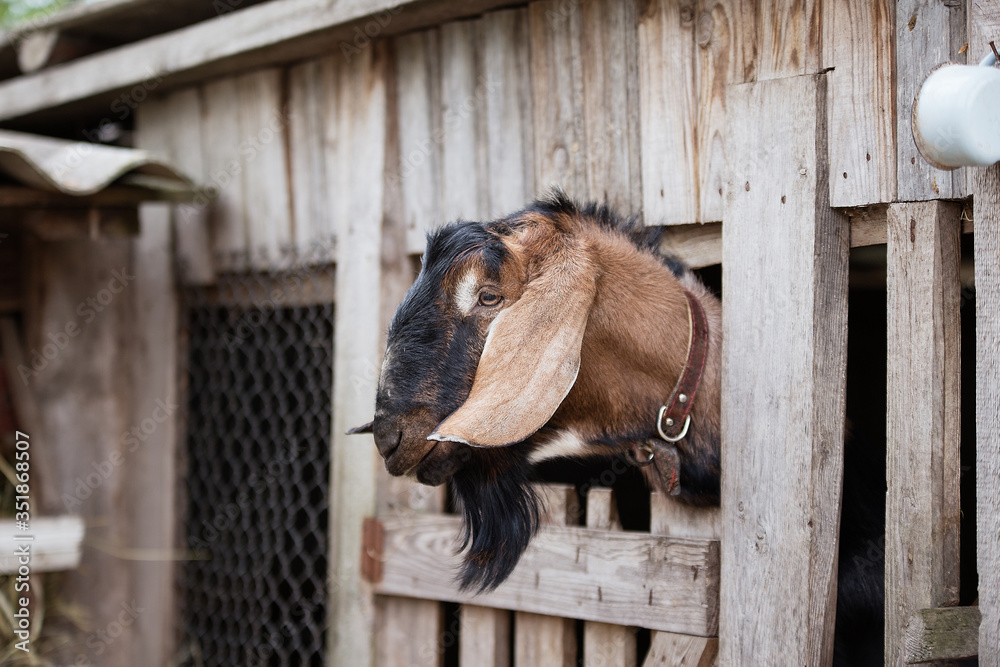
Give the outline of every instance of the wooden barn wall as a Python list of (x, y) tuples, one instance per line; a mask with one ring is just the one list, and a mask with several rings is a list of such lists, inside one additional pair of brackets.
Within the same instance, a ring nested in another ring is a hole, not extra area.
[[(963, 196), (969, 189), (964, 171), (940, 172), (915, 155), (904, 120), (916, 86), (900, 63), (902, 54), (932, 64), (957, 56), (967, 22), (960, 4), (847, 0), (780, 2), (769, 11), (739, 0), (547, 0), (373, 42), (348, 58), (333, 44), (328, 56), (212, 80), (152, 99), (141, 106), (138, 144), (164, 152), (207, 186), (193, 206), (143, 210), (144, 239), (175, 245), (177, 265), (165, 264), (143, 240), (130, 249), (107, 246), (108, 263), (120, 255), (147, 264), (144, 294), (169, 294), (171, 282), (205, 284), (221, 271), (278, 266), (290, 255), (333, 258), (338, 268), (338, 316), (335, 354), (333, 491), (331, 664), (438, 664), (448, 630), (438, 602), (376, 596), (357, 573), (362, 516), (406, 509), (437, 511), (443, 507), (442, 494), (386, 475), (371, 442), (342, 435), (347, 427), (370, 419), (384, 332), (393, 308), (413, 278), (412, 256), (422, 251), (425, 231), (452, 219), (502, 216), (557, 184), (576, 198), (605, 200), (651, 224), (669, 225), (669, 242), (696, 265), (726, 262), (746, 283), (726, 293), (731, 378), (772, 387), (773, 367), (752, 362), (757, 336), (775, 327), (746, 306), (766, 291), (784, 327), (812, 343), (789, 357), (783, 377), (810, 390), (779, 416), (789, 432), (809, 432), (808, 444), (772, 441), (754, 462), (730, 460), (726, 466), (757, 482), (730, 486), (720, 521), (732, 547), (723, 560), (728, 580), (795, 571), (795, 563), (810, 563), (810, 570), (784, 580), (783, 610), (769, 610), (789, 626), (781, 640), (801, 662), (822, 662), (829, 655), (832, 611), (826, 603), (834, 565), (834, 540), (801, 526), (834, 521), (839, 510), (839, 448), (824, 445), (840, 441), (844, 327), (818, 328), (816, 318), (843, 311), (847, 219), (829, 208)], [(485, 642), (527, 652), (565, 637), (562, 625), (531, 624), (539, 636), (512, 640), (509, 617), (488, 608), (466, 606), (462, 626)], [(721, 648), (723, 661), (740, 664), (739, 650), (777, 651), (770, 629), (726, 617), (726, 609), (759, 603), (752, 588), (724, 588), (722, 629), (741, 639)], [(157, 372), (156, 387), (127, 397), (93, 392), (85, 400), (117, 419), (92, 427), (116, 433), (159, 392), (170, 395), (173, 380)], [(112, 590), (165, 595), (171, 568), (161, 565), (114, 576), (82, 597)], [(731, 403), (726, 419), (761, 437), (773, 431), (775, 415), (753, 406), (772, 396), (764, 391), (756, 399)], [(161, 484), (141, 476), (100, 490), (101, 507), (120, 497), (135, 499), (146, 511), (171, 522), (171, 494), (159, 505), (135, 493), (140, 483)], [(753, 487), (767, 472), (786, 470), (790, 461), (800, 473), (786, 491), (799, 502), (768, 506)], [(170, 610), (144, 619), (141, 639), (114, 647), (124, 656), (148, 637), (164, 641)], [(122, 540), (135, 546), (172, 548), (171, 534), (137, 526)], [(95, 356), (77, 362), (110, 383), (130, 367)], [(175, 433), (163, 431), (163, 448), (141, 463), (169, 467)], [(164, 303), (145, 316), (162, 327), (174, 327), (173, 305)], [(783, 174), (794, 187), (743, 178), (766, 169)], [(738, 572), (736, 545), (761, 544), (765, 545)], [(761, 257), (796, 271), (761, 273), (752, 261)], [(156, 330), (129, 332), (143, 346), (163, 344)], [(101, 323), (103, 337), (119, 336), (113, 316)], [(52, 274), (69, 276), (75, 265), (54, 260)], [(38, 316), (58, 319), (59, 305), (48, 304)], [(820, 407), (818, 396), (836, 396), (832, 409)], [(759, 525), (775, 526), (775, 534), (759, 538)], [(111, 556), (88, 552), (96, 568)], [(394, 628), (373, 643), (376, 625)], [(585, 635), (611, 630), (588, 624)], [(788, 147), (788, 155), (769, 151), (774, 144)], [(723, 218), (731, 231), (721, 244)], [(104, 451), (83, 453), (84, 464)], [(755, 520), (725, 523), (738, 514)], [(802, 538), (789, 548), (788, 534)]]

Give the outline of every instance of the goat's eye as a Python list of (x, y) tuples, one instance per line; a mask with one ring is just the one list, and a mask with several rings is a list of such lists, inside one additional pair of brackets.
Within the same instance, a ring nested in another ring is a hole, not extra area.
[(485, 307), (490, 307), (498, 305), (503, 298), (499, 295), (488, 291), (484, 291), (479, 294), (478, 300), (479, 304)]

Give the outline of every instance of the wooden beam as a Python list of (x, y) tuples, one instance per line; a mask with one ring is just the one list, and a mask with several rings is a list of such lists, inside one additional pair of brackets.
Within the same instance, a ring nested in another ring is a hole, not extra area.
[(1000, 455), (997, 443), (1000, 439), (1000, 366), (997, 362), (997, 352), (1000, 348), (1000, 166), (974, 169), (972, 180), (977, 231), (975, 238), (976, 328), (977, 363), (976, 368), (976, 448), (977, 555), (979, 578), (979, 601), (982, 618), (979, 636), (980, 665), (992, 667), (1000, 666), (1000, 542), (997, 538), (1000, 532)]
[[(586, 622), (584, 626), (583, 653), (583, 667), (603, 667), (607, 665), (615, 665), (621, 667), (635, 667), (637, 659), (635, 628), (612, 623)], [(604, 530), (622, 530), (619, 519), (612, 489), (592, 486), (587, 493), (586, 506), (586, 524), (588, 528)]]
[(981, 615), (979, 607), (950, 607), (920, 610), (911, 618), (903, 637), (904, 659), (907, 665), (945, 660), (972, 658), (977, 657)]
[[(12, 546), (0, 555), (0, 574), (10, 575), (17, 573), (20, 565), (19, 556), (15, 551), (19, 544), (27, 544), (30, 548), (30, 572), (58, 571), (75, 569), (80, 563), (82, 546), (85, 530), (84, 523), (81, 517), (68, 515), (57, 517), (33, 517), (30, 522), (30, 529), (26, 531), (17, 527), (14, 520), (0, 520), (0, 543)], [(18, 542), (30, 537), (30, 541)]]
[(715, 637), (699, 637), (663, 632), (656, 632), (652, 639), (649, 652), (642, 667), (712, 667), (716, 664), (719, 648), (719, 639)]
[(337, 314), (335, 326), (330, 526), (330, 632), (327, 655), (328, 665), (374, 665), (374, 606), (371, 586), (357, 574), (362, 549), (362, 521), (376, 512), (376, 449), (370, 436), (344, 435), (349, 427), (369, 421), (374, 412), (381, 325), (381, 250), (383, 221), (387, 111), (385, 44), (376, 44), (349, 62), (337, 61), (335, 106), (332, 110), (338, 141), (334, 149), (329, 145), (329, 174), (336, 184), (337, 264)]
[(761, 81), (731, 87), (727, 97), (731, 122), (726, 142), (729, 159), (723, 241), (723, 359), (722, 466), (727, 478), (722, 490), (723, 567), (721, 599), (720, 660), (723, 664), (828, 664), (832, 657), (844, 426), (847, 319), (848, 224), (829, 207), (825, 147), (826, 83), (823, 75)]
[(885, 561), (885, 653), (887, 665), (904, 665), (903, 635), (912, 615), (920, 609), (958, 603), (959, 578), (960, 358), (959, 265), (960, 206), (933, 201), (890, 205), (888, 213), (887, 282), (888, 343), (886, 556)]
[(458, 590), (454, 578), (459, 563), (455, 550), (460, 523), (457, 517), (406, 516), (385, 518), (384, 576), (375, 592), (489, 606), (550, 615), (570, 615), (575, 618), (709, 636), (717, 633), (716, 601), (718, 593), (718, 542), (711, 540), (679, 539), (629, 532), (597, 531), (580, 527), (546, 526), (534, 540), (509, 580), (495, 591), (477, 596)]
[(24, 117), (59, 106), (66, 115), (78, 112), (73, 103), (89, 103), (89, 107), (110, 116), (109, 107), (117, 96), (142, 89), (142, 94), (246, 70), (295, 61), (336, 51), (348, 61), (356, 59), (373, 44), (370, 33), (383, 37), (482, 13), (491, 9), (517, 3), (512, 0), (479, 0), (457, 3), (446, 0), (353, 0), (331, 4), (326, 0), (287, 0), (276, 3), (269, 2), (229, 13), (171, 32), (65, 63), (59, 67), (0, 83), (0, 121)]
[[(895, 9), (895, 70), (897, 161), (897, 196), (899, 201), (917, 201), (958, 198), (965, 196), (965, 169), (949, 171), (937, 169), (928, 164), (920, 154), (913, 139), (911, 120), (913, 103), (920, 86), (934, 67), (947, 62), (966, 62), (966, 54), (959, 51), (966, 45), (966, 29), (965, 2), (928, 2), (924, 0), (898, 0)], [(977, 45), (969, 57), (977, 60), (988, 51), (988, 44)]]
[[(525, 667), (537, 665), (550, 665), (554, 667), (575, 667), (577, 650), (575, 620), (565, 617), (565, 612), (542, 614), (520, 611), (514, 613), (514, 667)], [(567, 485), (543, 485), (537, 489), (543, 500), (543, 525), (560, 526), (578, 523), (580, 517), (576, 489)]]

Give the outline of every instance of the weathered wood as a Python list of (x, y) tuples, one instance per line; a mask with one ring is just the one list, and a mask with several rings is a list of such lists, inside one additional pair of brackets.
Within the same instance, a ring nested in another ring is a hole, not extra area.
[(379, 596), (377, 600), (377, 612), (379, 621), (374, 664), (383, 667), (436, 667), (442, 664), (443, 649), (440, 645), (442, 641), (443, 612), (439, 602)]
[[(637, 661), (635, 628), (614, 624), (594, 622), (585, 622), (584, 627), (583, 654), (583, 663), (585, 667), (603, 667), (613, 665), (621, 667), (635, 667)], [(614, 497), (611, 488), (593, 487), (587, 492), (586, 523), (588, 528), (607, 530), (621, 530)]]
[(488, 213), (486, 145), (483, 112), (486, 87), (477, 72), (477, 22), (462, 21), (446, 24), (440, 28), (440, 57), (441, 167), (440, 195), (442, 223), (460, 219), (484, 219)]
[(488, 173), (489, 217), (498, 217), (519, 209), (535, 195), (533, 113), (529, 51), (528, 13), (525, 8), (490, 12), (482, 20), (481, 27), (480, 70), (486, 90), (484, 109)]
[(15, 551), (19, 545), (27, 545), (30, 550), (30, 569), (32, 573), (50, 571), (70, 570), (75, 568), (80, 564), (82, 543), (84, 536), (84, 523), (81, 517), (68, 515), (57, 517), (32, 517), (28, 531), (18, 528), (14, 520), (0, 520), (0, 543), (10, 546), (0, 556), (0, 574), (10, 575), (18, 573), (20, 557)]
[(402, 36), (393, 41), (396, 65), (398, 130), (399, 134), (399, 165), (398, 176), (403, 220), (406, 227), (408, 252), (416, 254), (422, 253), (425, 245), (425, 235), (428, 230), (444, 222), (441, 212), (440, 160), (441, 146), (439, 102), (440, 98), (438, 30), (430, 30)]
[(545, 0), (528, 5), (529, 18), (532, 94), (534, 113), (534, 163), (535, 191), (541, 194), (553, 186), (562, 187), (569, 196), (581, 199), (587, 198), (586, 130), (584, 120), (584, 89), (581, 46), (581, 9), (578, 3)]
[(331, 6), (327, 0), (288, 0), (280, 3), (264, 3), (148, 39), (106, 51), (0, 84), (0, 119), (11, 119), (62, 106), (68, 114), (96, 108), (104, 114), (117, 95), (140, 88), (167, 88), (253, 69), (296, 61), (337, 51), (344, 61), (351, 62), (374, 43), (367, 37), (370, 30), (380, 36), (399, 34), (461, 18), (479, 15), (490, 9), (511, 4), (511, 0), (469, 0), (459, 3), (447, 0), (351, 0)]
[[(934, 168), (923, 159), (914, 143), (911, 125), (912, 106), (917, 92), (932, 68), (947, 62), (965, 62), (965, 55), (959, 52), (965, 44), (965, 2), (938, 2), (930, 0), (899, 0), (895, 8), (895, 56), (897, 163), (897, 198), (901, 201), (915, 201), (964, 197), (964, 169), (946, 171)], [(983, 56), (988, 46), (982, 43), (978, 48), (983, 51)]]
[(950, 660), (977, 657), (979, 633), (981, 621), (980, 607), (971, 607), (951, 607), (919, 610), (911, 619), (903, 637), (904, 661), (908, 664), (924, 663), (940, 660)]
[(389, 517), (385, 519), (384, 579), (376, 586), (376, 592), (481, 605), (551, 615), (570, 615), (575, 618), (707, 636), (717, 634), (718, 541), (669, 538), (638, 533), (597, 531), (579, 527), (546, 526), (534, 540), (510, 579), (493, 592), (477, 596), (458, 590), (454, 578), (460, 561), (455, 553), (460, 522), (457, 517), (410, 516), (403, 518)]
[(894, 11), (896, 3), (889, 0), (836, 0), (832, 5), (831, 57), (829, 81), (829, 139), (830, 201), (832, 206), (857, 206), (894, 201), (896, 192), (895, 94), (893, 86), (893, 59), (887, 45), (892, 43), (895, 29)]
[(288, 120), (284, 99), (282, 70), (268, 69), (241, 76), (236, 79), (240, 138), (239, 151), (243, 184), (244, 212), (247, 230), (251, 264), (261, 268), (272, 267), (292, 244), (291, 204), (289, 194), (287, 143), (285, 136)]
[(719, 540), (721, 536), (722, 515), (720, 508), (698, 508), (682, 504), (658, 492), (652, 492), (650, 498), (651, 511), (650, 516), (650, 530), (651, 534), (680, 538), (709, 539)]
[[(129, 352), (130, 368), (128, 406), (129, 424), (139, 425), (153, 418), (158, 426), (134, 452), (130, 452), (123, 511), (131, 522), (127, 544), (128, 548), (173, 553), (179, 532), (176, 513), (178, 424), (179, 400), (177, 382), (179, 313), (175, 282), (171, 207), (161, 202), (140, 205), (141, 234), (132, 241), (131, 251), (135, 269), (134, 283), (126, 293), (133, 319)], [(173, 558), (160, 561), (136, 561), (128, 564), (131, 590), (138, 600), (156, 600), (156, 606), (135, 619), (136, 639), (133, 649), (133, 661), (167, 662), (174, 653), (176, 571)], [(178, 115), (167, 123), (140, 110), (136, 119), (136, 144), (179, 153), (185, 150), (198, 151), (183, 134), (197, 131), (201, 107), (195, 90), (191, 90), (168, 102)], [(200, 170), (200, 158), (183, 158)], [(194, 123), (195, 128), (177, 123)], [(185, 243), (194, 241), (188, 233)]]
[(461, 610), (461, 638), (459, 644), (459, 667), (509, 667), (511, 663), (511, 612), (469, 604), (464, 604)]
[(979, 576), (979, 603), (982, 616), (979, 638), (980, 665), (992, 667), (1000, 666), (1000, 539), (1000, 514), (995, 510), (1000, 504), (1000, 452), (996, 445), (1000, 438), (1000, 335), (1000, 167), (974, 168), (972, 180), (976, 223), (975, 246), (976, 318), (976, 444), (977, 557)]
[[(137, 146), (165, 156), (167, 160), (201, 184), (207, 177), (202, 147), (205, 141), (202, 135), (203, 114), (200, 89), (196, 87), (179, 90), (164, 97), (149, 101), (136, 111), (144, 130), (137, 139)], [(179, 205), (173, 209), (174, 240), (176, 247), (176, 257), (182, 283), (203, 285), (214, 281), (215, 275), (208, 229), (208, 198), (200, 199), (193, 204)]]
[(693, 269), (721, 263), (722, 255), (722, 223), (708, 223), (706, 224), (678, 225), (667, 226), (664, 230), (661, 246), (663, 252), (675, 255)]
[(238, 121), (239, 103), (235, 78), (227, 77), (206, 84), (203, 88), (203, 159), (208, 178), (205, 196), (209, 207), (209, 221), (213, 258), (221, 271), (239, 264), (238, 259), (247, 251), (248, 243), (244, 209), (243, 180), (240, 174), (240, 158), (239, 147), (242, 139)]
[(327, 89), (334, 84), (329, 70), (334, 67), (332, 60), (327, 58), (307, 61), (290, 69), (288, 75), (288, 144), (292, 211), (293, 215), (292, 230), (293, 244), (301, 258), (308, 260), (315, 254), (325, 255), (324, 249), (332, 251), (335, 238), (332, 200), (338, 195), (327, 188), (330, 180), (327, 173), (327, 140), (335, 141), (336, 137), (327, 137), (326, 128), (333, 111), (327, 108), (332, 93)]
[(385, 78), (386, 56), (383, 45), (377, 43), (354, 58), (349, 65), (338, 60), (336, 110), (338, 145), (327, 165), (337, 182), (335, 218), (337, 226), (337, 316), (335, 326), (332, 449), (331, 472), (331, 531), (330, 560), (331, 580), (336, 584), (330, 595), (331, 618), (328, 657), (329, 665), (373, 665), (373, 606), (371, 586), (357, 575), (362, 545), (362, 520), (376, 511), (376, 450), (370, 437), (344, 435), (349, 427), (372, 419), (379, 361), (381, 246), (387, 108)]
[[(514, 667), (526, 667), (530, 665), (549, 665), (567, 667), (576, 667), (576, 642), (575, 621), (564, 617), (564, 611), (547, 615), (519, 611), (514, 614)], [(537, 489), (543, 501), (542, 523), (551, 526), (573, 525), (579, 522), (580, 510), (576, 492), (573, 487), (565, 485), (543, 485)]]
[[(987, 168), (969, 168), (969, 183), (972, 194), (976, 224), (975, 241), (976, 331), (976, 478), (978, 590), (982, 622), (979, 635), (980, 666), (1000, 667), (1000, 532), (1000, 467), (1000, 452), (997, 447), (1000, 437), (1000, 290), (1000, 167), (994, 165)], [(986, 52), (989, 41), (996, 39), (1000, 30), (1000, 4), (986, 0), (972, 0), (968, 3), (970, 60), (980, 57), (977, 52)]]
[(719, 639), (712, 637), (697, 637), (665, 632), (658, 632), (653, 635), (649, 652), (642, 667), (712, 667), (715, 663), (719, 648)]
[(740, 43), (743, 61), (743, 83), (818, 73), (822, 69), (823, 51), (822, 3), (818, 0), (782, 0), (775, 3), (739, 2), (741, 16), (737, 23), (745, 34)]
[(695, 121), (697, 102), (695, 77), (693, 1), (652, 0), (641, 17), (638, 30), (639, 50), (641, 129), (641, 174), (643, 190), (643, 213), (646, 224), (686, 224), (700, 221), (698, 210), (700, 185), (697, 168)]
[(959, 576), (960, 378), (960, 206), (935, 202), (890, 204), (888, 212), (887, 281), (888, 342), (886, 555), (885, 560), (885, 654), (887, 665), (904, 665), (903, 635), (912, 615), (921, 609), (958, 603)]
[(731, 87), (728, 95), (730, 127), (726, 137), (728, 168), (724, 232), (722, 469), (727, 473), (722, 492), (724, 582), (721, 593), (720, 661), (724, 664), (827, 664), (831, 660), (845, 400), (848, 228), (845, 218), (829, 209), (826, 177), (825, 78), (821, 75), (763, 81)]
[(581, 27), (583, 66), (587, 196), (594, 201), (606, 201), (616, 209), (630, 215), (640, 213), (642, 206), (637, 15), (637, 2), (616, 0), (584, 0), (581, 4)]

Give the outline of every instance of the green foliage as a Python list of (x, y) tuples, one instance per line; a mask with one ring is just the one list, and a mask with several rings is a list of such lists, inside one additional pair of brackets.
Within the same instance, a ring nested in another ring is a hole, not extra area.
[(0, 28), (7, 29), (18, 27), (27, 22), (38, 20), (70, 4), (76, 0), (0, 0)]

